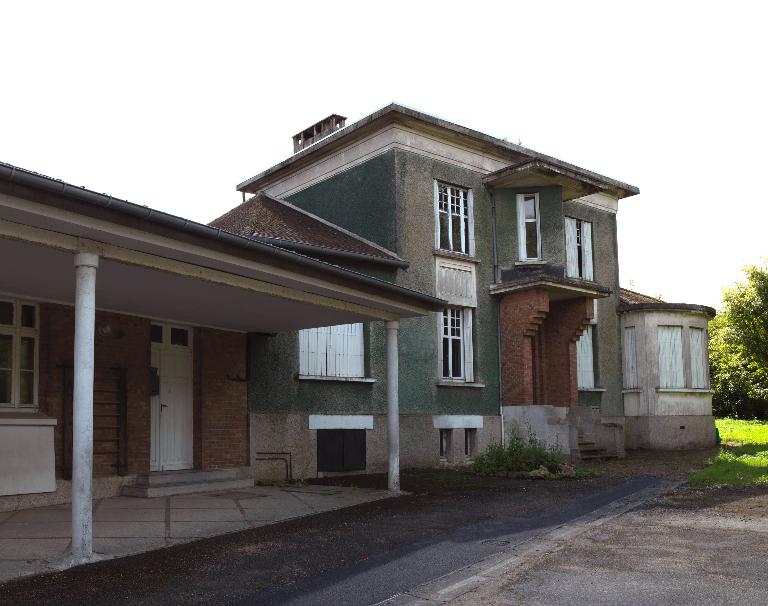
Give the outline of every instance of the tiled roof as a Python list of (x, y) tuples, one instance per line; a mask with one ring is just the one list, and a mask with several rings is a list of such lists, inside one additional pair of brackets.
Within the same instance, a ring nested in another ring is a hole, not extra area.
[(383, 260), (406, 263), (394, 253), (323, 219), (296, 207), (288, 202), (274, 198), (262, 192), (258, 193), (233, 209), (209, 223), (209, 225), (234, 234), (265, 241), (290, 248), (295, 245), (324, 248), (330, 255), (335, 252), (348, 253), (370, 257), (374, 260)]
[(624, 288), (620, 288), (620, 303), (626, 305), (645, 303), (664, 303), (660, 298), (653, 297)]

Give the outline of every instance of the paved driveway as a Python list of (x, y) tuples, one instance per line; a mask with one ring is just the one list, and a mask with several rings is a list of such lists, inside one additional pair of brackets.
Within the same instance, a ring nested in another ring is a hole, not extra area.
[[(389, 494), (384, 490), (315, 486), (265, 486), (228, 492), (153, 498), (113, 497), (94, 502), (94, 551), (107, 556), (116, 557), (139, 553), (207, 537), (263, 526), (282, 521), (386, 498)], [(54, 569), (69, 553), (71, 534), (71, 507), (66, 504), (0, 513), (0, 583), (18, 577)]]

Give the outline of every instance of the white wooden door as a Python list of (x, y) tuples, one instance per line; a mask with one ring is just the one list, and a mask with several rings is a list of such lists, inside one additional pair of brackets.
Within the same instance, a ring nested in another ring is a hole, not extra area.
[(192, 330), (186, 327), (166, 325), (153, 325), (152, 355), (152, 367), (157, 369), (159, 384), (151, 398), (151, 443), (150, 470), (157, 471), (191, 469), (193, 464), (193, 396), (192, 357)]

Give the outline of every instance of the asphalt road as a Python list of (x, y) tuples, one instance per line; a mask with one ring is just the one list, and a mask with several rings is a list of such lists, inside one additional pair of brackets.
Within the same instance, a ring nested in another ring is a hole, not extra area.
[(433, 474), (429, 476), (404, 475), (404, 488), (420, 494), (381, 501), (112, 561), (105, 562), (0, 586), (0, 604), (43, 606), (47, 604), (84, 606), (94, 604), (158, 605), (193, 604), (301, 604), (368, 605), (501, 551), (508, 541), (517, 541), (568, 521), (657, 482), (652, 476), (623, 479), (610, 477), (572, 481), (480, 480), (462, 474)]

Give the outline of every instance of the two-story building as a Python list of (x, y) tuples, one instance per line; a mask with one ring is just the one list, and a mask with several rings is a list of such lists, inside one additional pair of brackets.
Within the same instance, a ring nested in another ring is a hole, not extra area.
[[(239, 185), (245, 202), (210, 225), (336, 263), (448, 301), (441, 313), (402, 321), (400, 395), (403, 466), (464, 462), (509, 431), (519, 431), (560, 446), (567, 455), (624, 453), (622, 362), (616, 215), (620, 200), (638, 193), (637, 188), (499, 139), (396, 105), (390, 105), (347, 127), (342, 116), (333, 115), (294, 136), (294, 155)], [(290, 453), (294, 477), (339, 472), (384, 470), (385, 417), (384, 338), (380, 325), (360, 323), (290, 333), (249, 335), (249, 392), (251, 461), (264, 476), (283, 472), (275, 461), (256, 461)], [(345, 238), (334, 239), (319, 226), (345, 231)]]

